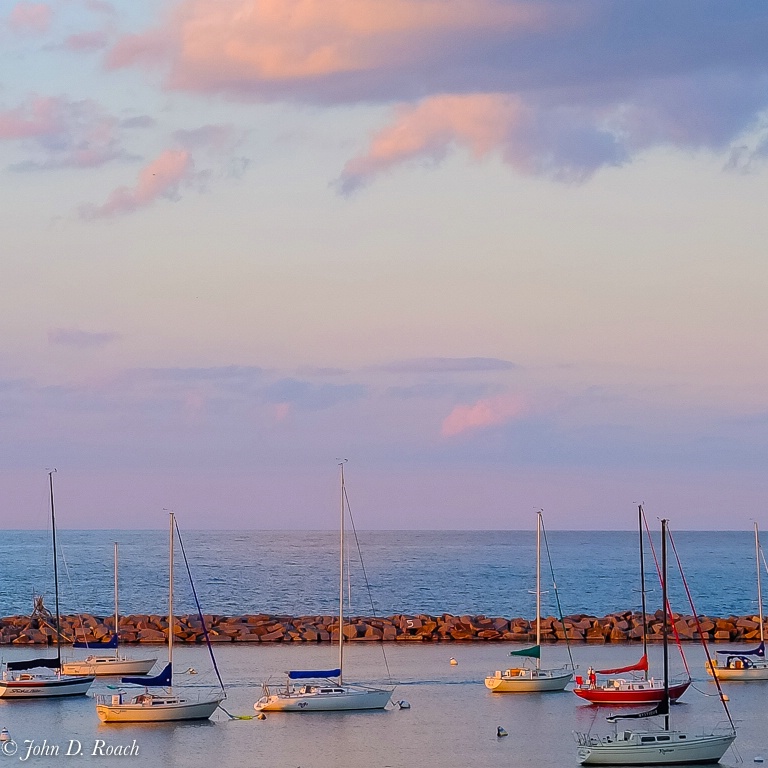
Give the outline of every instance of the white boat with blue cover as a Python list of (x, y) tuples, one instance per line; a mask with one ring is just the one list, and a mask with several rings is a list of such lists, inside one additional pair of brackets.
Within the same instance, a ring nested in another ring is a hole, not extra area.
[[(173, 589), (175, 524), (175, 515), (170, 512), (170, 527), (168, 649), (168, 663), (159, 675), (152, 677), (123, 677), (121, 683), (144, 686), (144, 692), (132, 696), (122, 691), (109, 695), (96, 695), (96, 712), (101, 722), (167, 722), (209, 719), (226, 696), (209, 641), (208, 646), (214, 668), (219, 681), (220, 691), (213, 694), (206, 691), (195, 693), (185, 691), (181, 693), (173, 688), (173, 644), (174, 634)], [(208, 640), (205, 624), (187, 562), (191, 586), (206, 638)], [(165, 688), (162, 693), (151, 692), (150, 688)], [(183, 542), (179, 539), (186, 564)]]
[(707, 671), (710, 675), (716, 675), (720, 681), (736, 681), (743, 682), (768, 680), (768, 662), (765, 651), (764, 620), (762, 602), (761, 577), (761, 569), (762, 551), (759, 540), (758, 526), (755, 521), (754, 527), (756, 564), (757, 572), (758, 616), (760, 639), (759, 645), (755, 648), (747, 650), (741, 649), (733, 649), (717, 650), (717, 658), (706, 665)]
[[(356, 711), (385, 709), (390, 702), (394, 686), (380, 687), (345, 683), (343, 679), (344, 655), (344, 610), (345, 566), (345, 521), (347, 505), (344, 478), (344, 462), (341, 466), (340, 578), (339, 601), (339, 667), (331, 670), (295, 670), (288, 672), (285, 687), (273, 692), (268, 684), (264, 683), (262, 696), (253, 706), (258, 711), (307, 712), (326, 711)], [(313, 682), (296, 682), (309, 680)]]
[(57, 655), (53, 658), (40, 658), (22, 661), (12, 661), (5, 664), (0, 682), (0, 699), (33, 699), (62, 697), (86, 694), (94, 680), (93, 674), (62, 674), (62, 667), (57, 555), (56, 525), (54, 500), (53, 475), (57, 470), (53, 469), (49, 473), (49, 481), (55, 600), (55, 631)]

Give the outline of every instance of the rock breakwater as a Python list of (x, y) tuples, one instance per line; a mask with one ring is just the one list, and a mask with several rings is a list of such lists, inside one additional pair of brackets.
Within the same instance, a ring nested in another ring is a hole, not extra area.
[[(409, 615), (399, 614), (383, 618), (354, 617), (346, 621), (342, 632), (349, 641), (436, 642), (486, 641), (530, 642), (535, 640), (535, 622), (528, 619), (444, 614), (437, 616), (423, 614)], [(291, 616), (267, 614), (249, 614), (237, 616), (208, 615), (204, 616), (210, 639), (214, 642), (272, 643), (276, 642), (321, 643), (338, 642), (338, 618), (328, 615)], [(639, 642), (642, 636), (642, 617), (641, 613), (623, 612), (600, 617), (578, 614), (565, 617), (563, 622), (550, 616), (542, 619), (542, 642), (552, 643), (563, 642), (606, 644)], [(756, 616), (698, 617), (673, 614), (671, 636), (675, 634), (683, 641), (699, 640), (699, 629), (707, 640), (715, 642), (756, 642), (760, 635), (760, 618)], [(51, 645), (55, 643), (55, 631), (51, 620), (25, 616), (11, 616), (0, 619), (0, 645)], [(168, 617), (155, 614), (137, 614), (120, 617), (119, 628), (122, 643), (163, 643), (167, 640)], [(77, 616), (62, 616), (61, 633), (64, 642), (81, 641), (96, 642), (108, 640), (114, 630), (114, 618), (84, 614)], [(174, 629), (175, 640), (181, 643), (204, 643), (203, 625), (198, 615), (175, 616)], [(647, 615), (648, 641), (662, 641), (662, 611)]]

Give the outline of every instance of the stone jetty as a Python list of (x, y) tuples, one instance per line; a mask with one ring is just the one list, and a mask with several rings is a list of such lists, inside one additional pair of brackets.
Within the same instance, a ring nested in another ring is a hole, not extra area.
[[(399, 614), (382, 618), (354, 617), (344, 622), (344, 635), (351, 642), (460, 642), (483, 641), (531, 642), (535, 640), (535, 623), (530, 619), (443, 614), (436, 616), (423, 614), (409, 615)], [(329, 643), (338, 641), (338, 618), (330, 615), (294, 616), (266, 614), (250, 614), (235, 616), (209, 615), (204, 616), (210, 639), (214, 642), (274, 643)], [(567, 640), (574, 643), (613, 644), (639, 642), (642, 636), (642, 617), (641, 613), (623, 612), (600, 617), (581, 614), (566, 616), (563, 622), (550, 616), (542, 619), (542, 642), (561, 643)], [(699, 640), (699, 631), (711, 642), (754, 642), (759, 640), (760, 618), (756, 616), (698, 617), (673, 614), (671, 637), (677, 634), (681, 641)], [(0, 619), (0, 645), (51, 645), (55, 643), (55, 632), (50, 618), (12, 616)], [(121, 616), (119, 626), (122, 643), (162, 643), (167, 640), (168, 617), (151, 613)], [(61, 629), (63, 642), (81, 641), (96, 642), (108, 639), (114, 630), (114, 618), (83, 614), (62, 616)], [(182, 615), (175, 618), (174, 627), (175, 640), (181, 643), (204, 643), (203, 627), (198, 615)], [(649, 642), (662, 641), (662, 611), (647, 615)]]

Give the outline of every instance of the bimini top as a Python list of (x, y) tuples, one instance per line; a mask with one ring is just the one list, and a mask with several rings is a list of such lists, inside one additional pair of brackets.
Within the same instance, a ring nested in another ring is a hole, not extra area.
[(119, 639), (117, 634), (113, 634), (109, 641), (92, 641), (94, 642), (78, 641), (73, 643), (73, 648), (78, 649), (91, 649), (95, 650), (108, 649), (117, 649), (119, 646)]
[(326, 678), (339, 677), (341, 674), (341, 669), (334, 669), (330, 670), (310, 670), (306, 671), (302, 670), (289, 671), (287, 676), (291, 679), (303, 679)]
[(58, 669), (60, 666), (60, 661), (56, 658), (38, 658), (24, 661), (11, 661), (7, 662), (6, 666), (8, 670), (15, 670), (17, 671), (38, 668)]
[(757, 648), (750, 650), (735, 649), (723, 650), (717, 650), (718, 654), (737, 656), (757, 656), (761, 658), (765, 656), (765, 645), (762, 641)]

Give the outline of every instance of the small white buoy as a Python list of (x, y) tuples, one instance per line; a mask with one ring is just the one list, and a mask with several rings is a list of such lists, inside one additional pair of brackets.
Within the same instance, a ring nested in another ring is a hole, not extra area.
[(266, 719), (266, 715), (262, 712), (261, 712), (257, 714), (256, 719), (259, 720), (264, 720)]
[(499, 726), (497, 728), (497, 737), (505, 737), (509, 734), (508, 733), (503, 727)]
[(458, 661), (453, 657), (451, 657), (450, 660), (450, 665), (454, 666), (457, 665), (458, 665)]
[(410, 703), (405, 700), (401, 700), (397, 702), (396, 701), (397, 706), (401, 709), (410, 709), (411, 706)]
[(0, 742), (5, 742), (10, 740), (11, 738), (10, 734), (7, 728), (3, 727), (0, 731)]

